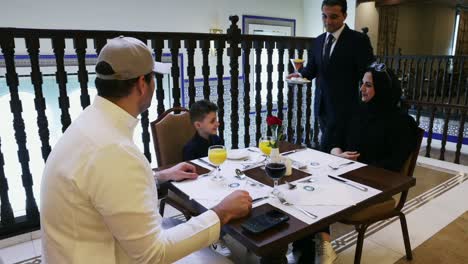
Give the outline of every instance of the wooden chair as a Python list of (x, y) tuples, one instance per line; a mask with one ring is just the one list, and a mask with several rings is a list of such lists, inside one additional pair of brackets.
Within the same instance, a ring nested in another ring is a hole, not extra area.
[[(195, 135), (195, 129), (191, 122), (189, 113), (187, 109), (179, 107), (175, 107), (168, 110), (163, 113), (154, 121), (150, 123), (151, 128), (155, 151), (157, 158), (158, 166), (163, 166), (174, 165), (183, 161), (183, 146)], [(160, 204), (160, 214), (163, 215), (166, 202), (183, 213), (187, 220), (194, 214), (182, 205), (181, 201), (170, 190), (169, 191), (164, 183), (158, 188), (158, 194), (162, 198)]]
[[(354, 263), (359, 264), (361, 257), (366, 229), (371, 225), (379, 221), (398, 216), (400, 220), (403, 236), (406, 254), (406, 258), (411, 261), (412, 257), (412, 253), (406, 220), (404, 213), (401, 211), (404, 206), (409, 190), (407, 190), (402, 192), (397, 205), (395, 198), (391, 198), (382, 202), (370, 206), (352, 215), (346, 219), (341, 221), (343, 224), (355, 225), (358, 236), (356, 247)], [(418, 127), (417, 146), (410, 155), (401, 169), (400, 173), (409, 177), (413, 177), (413, 173), (415, 168), (418, 155), (422, 139), (424, 134), (424, 130)]]

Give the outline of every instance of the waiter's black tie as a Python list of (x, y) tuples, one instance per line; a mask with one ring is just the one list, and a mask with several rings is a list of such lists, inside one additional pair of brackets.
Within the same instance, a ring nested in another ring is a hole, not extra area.
[(330, 53), (332, 45), (334, 42), (334, 36), (331, 34), (329, 34), (327, 38), (327, 40), (324, 55), (323, 59), (324, 65), (328, 65), (328, 64), (330, 57)]

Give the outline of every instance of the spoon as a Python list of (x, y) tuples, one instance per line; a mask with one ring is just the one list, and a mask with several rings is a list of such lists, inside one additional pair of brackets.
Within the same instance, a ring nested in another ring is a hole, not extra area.
[[(234, 176), (240, 180), (244, 180), (247, 176), (239, 169), (236, 169), (235, 172), (236, 172), (236, 176)], [(263, 187), (264, 185), (260, 183), (256, 183), (256, 182), (251, 180), (247, 180), (247, 181), (250, 185), (254, 187), (258, 185), (259, 187)]]
[(236, 176), (234, 176), (240, 180), (244, 180), (246, 177), (246, 175), (239, 169), (235, 169)]
[(329, 165), (331, 164), (327, 165), (333, 170), (337, 170), (348, 165), (350, 165), (354, 163), (354, 161), (351, 161), (337, 165)]
[(311, 178), (304, 180), (298, 182), (300, 183), (311, 183), (315, 182), (315, 178), (314, 180), (311, 176)]

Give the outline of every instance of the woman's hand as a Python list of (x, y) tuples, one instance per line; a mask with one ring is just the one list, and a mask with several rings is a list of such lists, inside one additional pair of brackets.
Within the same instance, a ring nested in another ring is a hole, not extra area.
[(337, 147), (338, 148), (334, 148), (329, 152), (333, 155), (348, 159), (352, 160), (357, 161), (357, 160), (360, 155), (361, 154), (356, 151), (345, 151), (344, 153), (342, 149)]
[(361, 154), (356, 151), (346, 151), (339, 154), (337, 155), (340, 156), (340, 157), (352, 160), (357, 161), (358, 157), (359, 158), (360, 155)]

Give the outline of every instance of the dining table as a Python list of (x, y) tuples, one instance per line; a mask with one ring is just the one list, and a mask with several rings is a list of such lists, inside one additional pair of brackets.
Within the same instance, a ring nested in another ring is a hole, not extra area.
[[(290, 243), (312, 235), (326, 227), (343, 219), (371, 205), (385, 200), (415, 185), (415, 179), (398, 173), (358, 162), (349, 160), (284, 141), (279, 144), (279, 151), (282, 157), (292, 162), (292, 175), (282, 177), (279, 186), (279, 195), (288, 202), (287, 206), (271, 195), (273, 180), (266, 175), (264, 168), (266, 158), (256, 146), (237, 150), (228, 150), (228, 159), (221, 167), (222, 182), (211, 180), (214, 169), (207, 158), (190, 161), (200, 175), (197, 179), (178, 182), (171, 182), (167, 185), (170, 191), (180, 199), (183, 205), (196, 215), (212, 208), (233, 191), (240, 189), (248, 191), (255, 202), (250, 214), (243, 218), (233, 220), (222, 227), (223, 231), (259, 257), (261, 263), (287, 263), (286, 254)], [(274, 209), (289, 215), (289, 221), (255, 235), (245, 230), (241, 225), (249, 218), (264, 214)], [(235, 159), (229, 159), (229, 152), (237, 153)]]

